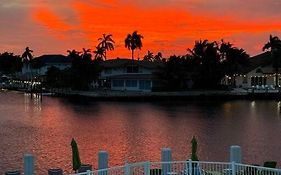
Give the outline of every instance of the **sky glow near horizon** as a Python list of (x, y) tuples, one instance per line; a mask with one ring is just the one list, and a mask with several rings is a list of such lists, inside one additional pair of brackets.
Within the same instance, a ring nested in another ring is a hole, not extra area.
[(136, 51), (135, 57), (142, 57), (149, 50), (155, 53), (161, 51), (165, 57), (175, 54), (182, 55), (187, 53), (187, 48), (192, 48), (196, 40), (205, 39), (212, 41), (218, 41), (222, 39), (232, 42), (235, 46), (244, 48), (251, 56), (262, 52), (261, 47), (268, 41), (269, 33), (281, 37), (281, 0), (215, 0), (211, 1), (203, 0), (96, 0), (83, 0), (83, 1), (71, 0), (0, 0), (0, 31), (1, 35), (0, 48), (0, 52), (9, 51), (17, 54), (21, 54), (27, 45), (34, 50), (34, 55), (37, 56), (44, 54), (67, 54), (66, 50), (71, 49), (82, 50), (82, 48), (89, 48), (94, 49), (103, 33), (112, 34), (115, 41), (115, 50), (107, 53), (109, 58), (130, 58), (131, 54), (129, 50), (124, 47), (124, 40), (128, 33), (131, 33), (136, 30), (144, 36), (143, 43), (143, 47), (140, 51)]

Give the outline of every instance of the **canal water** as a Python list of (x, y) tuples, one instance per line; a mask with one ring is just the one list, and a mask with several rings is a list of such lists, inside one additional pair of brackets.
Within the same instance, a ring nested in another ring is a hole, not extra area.
[(264, 161), (275, 160), (281, 165), (281, 128), (280, 101), (248, 101), (244, 100), (228, 101), (193, 101), (131, 102), (79, 101), (53, 97), (43, 97), (42, 101), (37, 98), (32, 98), (26, 94), (18, 92), (0, 92), (0, 173), (10, 170), (23, 169), (23, 154), (32, 153), (35, 157), (36, 174), (46, 174), (48, 168), (60, 167), (66, 172), (71, 172), (71, 148), (70, 143), (72, 138), (76, 139), (79, 149), (82, 162), (91, 164), (97, 169), (97, 155), (99, 150), (107, 150), (109, 154), (109, 166), (122, 165), (126, 160), (130, 162), (147, 161), (160, 161), (160, 148), (167, 147), (172, 148), (172, 159), (177, 160), (184, 160), (189, 159), (191, 150), (190, 140), (194, 134), (198, 139), (198, 154), (200, 160), (217, 161), (229, 161), (229, 146), (238, 144), (242, 146), (243, 162), (251, 164), (263, 164)]

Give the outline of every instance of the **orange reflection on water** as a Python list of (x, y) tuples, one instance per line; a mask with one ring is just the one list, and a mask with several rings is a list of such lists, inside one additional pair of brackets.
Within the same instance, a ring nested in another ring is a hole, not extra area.
[[(191, 147), (190, 140), (194, 134), (198, 139), (198, 152), (200, 160), (219, 161), (228, 161), (229, 151), (229, 146), (235, 144), (242, 145), (244, 161), (248, 163), (262, 163), (264, 159), (280, 161), (279, 136), (281, 131), (280, 118), (276, 113), (277, 101), (255, 101), (256, 110), (254, 114), (251, 110), (251, 101), (240, 101), (216, 102), (212, 101), (160, 102), (101, 102), (44, 97), (41, 103), (41, 111), (33, 110), (36, 105), (28, 96), (12, 92), (6, 94), (0, 93), (0, 108), (1, 112), (0, 121), (0, 147), (6, 148), (0, 151), (3, 158), (0, 161), (0, 171), (5, 171), (5, 167), (17, 168), (21, 166), (20, 162), (24, 153), (33, 153), (36, 158), (36, 174), (45, 174), (48, 168), (61, 167), (69, 174), (71, 171), (71, 148), (70, 143), (72, 138), (76, 139), (79, 149), (82, 162), (91, 164), (97, 169), (97, 155), (99, 150), (105, 150), (109, 152), (109, 166), (122, 165), (126, 161), (131, 162), (148, 161), (160, 161), (160, 148), (167, 147), (172, 149), (173, 160), (187, 160), (190, 156)], [(25, 105), (29, 105), (28, 110)]]

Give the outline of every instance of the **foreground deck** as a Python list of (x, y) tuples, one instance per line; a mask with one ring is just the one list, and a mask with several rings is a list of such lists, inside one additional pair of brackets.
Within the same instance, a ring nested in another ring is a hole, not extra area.
[(142, 162), (130, 164), (127, 163), (123, 166), (114, 167), (105, 169), (91, 171), (89, 170), (86, 172), (75, 174), (78, 175), (281, 175), (281, 169), (278, 169), (258, 166), (242, 164), (237, 163), (233, 162), (215, 162), (197, 161), (193, 161), (189, 160), (187, 161), (183, 161), (161, 162)]

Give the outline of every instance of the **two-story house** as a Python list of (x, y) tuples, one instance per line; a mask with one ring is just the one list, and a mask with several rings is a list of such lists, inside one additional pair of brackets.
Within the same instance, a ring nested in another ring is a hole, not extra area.
[(155, 74), (154, 74), (162, 63), (158, 63), (146, 61), (142, 61), (127, 59), (115, 59), (113, 60), (107, 60), (102, 63), (102, 70), (100, 75), (100, 79), (103, 83), (108, 85), (111, 90), (119, 90), (126, 91), (124, 90), (133, 91), (151, 91), (155, 85), (157, 78)]
[(28, 63), (24, 63), (22, 70), (22, 75), (24, 75), (28, 77), (33, 76), (44, 76), (50, 67), (54, 66), (55, 67), (61, 70), (71, 67), (72, 61), (70, 58), (63, 55), (43, 55), (33, 59), (29, 62)]

